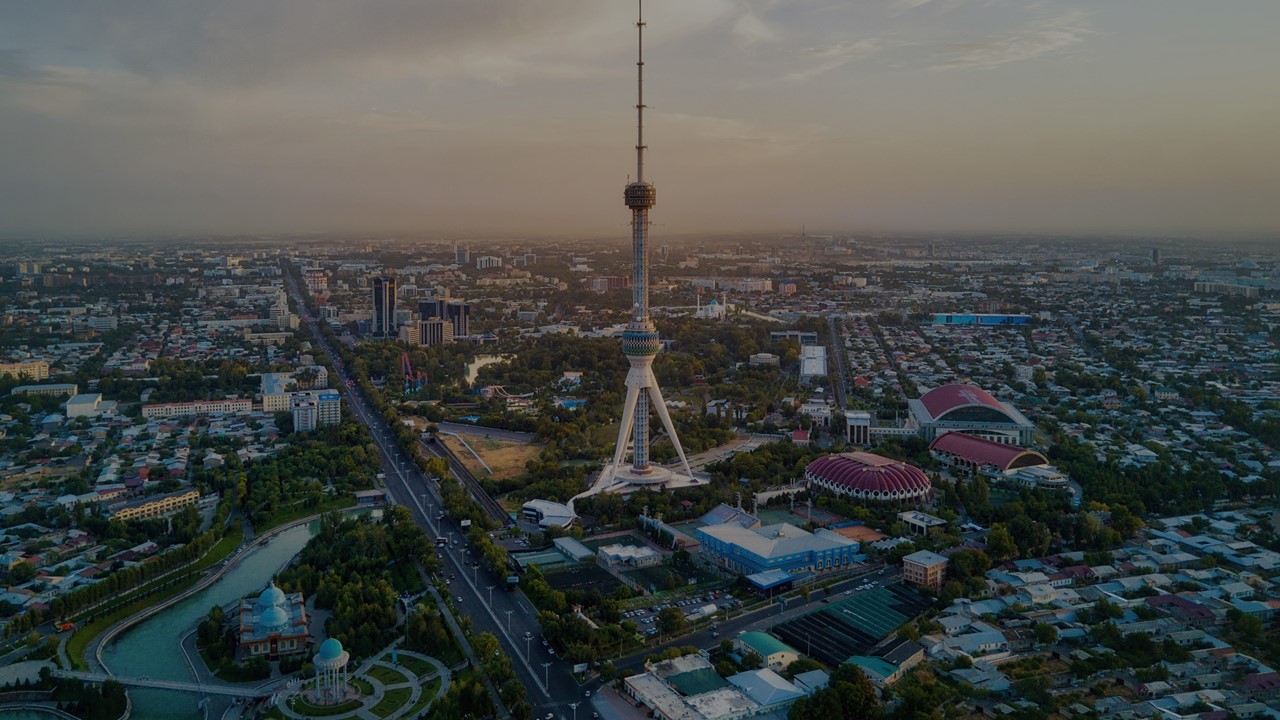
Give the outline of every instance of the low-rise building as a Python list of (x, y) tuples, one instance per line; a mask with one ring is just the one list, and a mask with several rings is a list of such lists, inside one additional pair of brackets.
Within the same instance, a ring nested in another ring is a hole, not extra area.
[(903, 557), (903, 578), (909, 583), (936, 591), (940, 591), (945, 580), (948, 558), (924, 549)]
[(195, 503), (200, 497), (198, 490), (191, 489), (143, 499), (118, 507), (113, 513), (112, 518), (124, 521), (138, 520), (164, 516), (175, 512), (188, 505)]

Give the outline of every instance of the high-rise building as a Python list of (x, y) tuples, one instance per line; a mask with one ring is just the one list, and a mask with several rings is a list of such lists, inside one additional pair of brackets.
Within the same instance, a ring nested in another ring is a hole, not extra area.
[(434, 317), (418, 321), (418, 343), (423, 346), (432, 346), (450, 343), (453, 339), (453, 324), (445, 318)]
[(470, 335), (469, 323), (471, 314), (471, 306), (467, 303), (452, 301), (442, 298), (419, 301), (418, 306), (419, 319), (424, 320), (435, 318), (447, 320), (452, 326), (452, 338), (466, 337)]
[[(627, 392), (613, 461), (601, 474), (599, 483), (602, 488), (619, 485), (663, 485), (668, 483), (691, 484), (696, 483), (652, 370), (653, 361), (661, 347), (661, 340), (649, 311), (648, 236), (649, 223), (648, 212), (655, 204), (656, 192), (653, 184), (645, 180), (644, 170), (643, 99), (643, 30), (645, 25), (641, 15), (636, 24), (640, 43), (637, 61), (637, 102), (636, 179), (625, 187), (624, 200), (632, 214), (633, 268), (632, 288), (633, 294), (632, 318), (623, 333), (621, 347), (631, 366), (625, 381)], [(677, 453), (684, 471), (684, 477), (677, 477), (669, 470), (652, 465), (650, 459), (650, 409), (657, 413)], [(623, 468), (623, 462), (629, 439), (633, 448), (630, 468)]]
[(465, 246), (461, 247), (455, 244), (454, 249), (455, 263), (461, 265), (470, 264), (470, 248)]
[(370, 334), (376, 337), (396, 337), (399, 328), (395, 325), (396, 307), (396, 279), (388, 275), (381, 275), (373, 278), (372, 285), (372, 318), (370, 330)]
[(314, 432), (318, 426), (318, 401), (308, 393), (297, 393), (291, 397), (291, 412), (294, 432)]
[(290, 408), (295, 432), (310, 432), (322, 427), (339, 424), (341, 420), (341, 398), (339, 393), (330, 389), (296, 392), (291, 397)]
[(476, 259), (476, 268), (479, 270), (483, 270), (502, 267), (503, 262), (501, 257), (493, 256), (482, 256)]
[(1160, 265), (1161, 258), (1160, 255), (1160, 250), (1157, 246), (1150, 249), (1150, 255), (1151, 263), (1156, 266)]

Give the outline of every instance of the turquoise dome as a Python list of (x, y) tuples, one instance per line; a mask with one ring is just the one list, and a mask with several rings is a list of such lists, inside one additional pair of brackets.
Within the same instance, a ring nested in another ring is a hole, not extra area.
[(341, 643), (335, 638), (329, 638), (323, 642), (320, 646), (317, 658), (319, 660), (335, 660), (339, 658), (344, 651)]
[(259, 618), (257, 625), (260, 631), (265, 632), (276, 632), (285, 630), (290, 624), (290, 616), (285, 610), (277, 606), (272, 606), (265, 611)]
[(283, 607), (288, 603), (284, 592), (275, 586), (273, 581), (259, 596), (257, 603), (259, 610), (263, 611), (268, 608), (273, 607)]

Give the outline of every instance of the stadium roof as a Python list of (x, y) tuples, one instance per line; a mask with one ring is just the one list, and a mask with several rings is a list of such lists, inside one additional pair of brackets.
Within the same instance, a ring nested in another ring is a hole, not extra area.
[(938, 436), (929, 447), (931, 451), (943, 453), (968, 461), (979, 467), (988, 465), (997, 467), (1003, 471), (1007, 471), (1019, 468), (1049, 465), (1047, 458), (1038, 452), (958, 432), (950, 432)]
[(920, 400), (930, 415), (935, 420), (950, 412), (964, 407), (985, 406), (1001, 412), (1006, 412), (1004, 406), (986, 391), (970, 385), (950, 384), (936, 388), (924, 394)]
[(806, 478), (821, 480), (855, 494), (898, 499), (917, 497), (927, 494), (931, 488), (930, 480), (922, 471), (911, 465), (875, 454), (863, 452), (851, 452), (824, 456), (813, 461), (805, 469)]

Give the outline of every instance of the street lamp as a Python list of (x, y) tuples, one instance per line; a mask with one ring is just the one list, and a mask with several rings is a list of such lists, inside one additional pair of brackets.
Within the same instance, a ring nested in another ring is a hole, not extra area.
[(574, 720), (576, 720), (576, 710), (580, 703), (578, 702), (574, 702), (569, 704), (569, 705), (573, 711)]
[(526, 661), (530, 655), (530, 646), (532, 635), (530, 634), (526, 634)]
[(511, 627), (510, 625), (511, 621), (511, 617), (513, 612), (512, 610), (505, 610), (508, 622), (508, 635), (511, 631)]
[(492, 592), (495, 586), (491, 585), (486, 587), (489, 593), (489, 603), (491, 607), (492, 605)]
[(544, 688), (549, 688), (549, 668), (551, 664), (550, 662), (545, 662), (541, 664), (544, 668)]
[(478, 584), (478, 570), (479, 564), (477, 563), (473, 565), (473, 585)]

